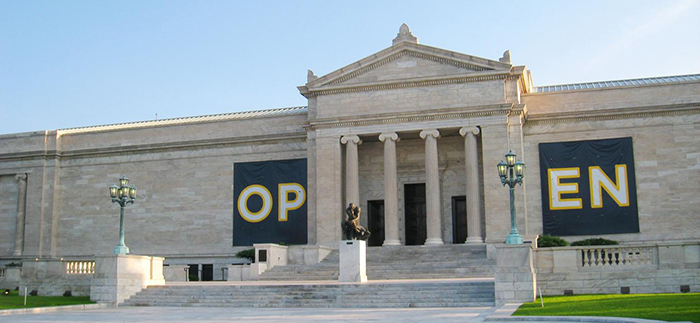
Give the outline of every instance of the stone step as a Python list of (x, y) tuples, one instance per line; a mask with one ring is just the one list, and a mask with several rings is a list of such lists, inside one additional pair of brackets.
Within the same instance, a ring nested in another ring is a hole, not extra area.
[(152, 286), (136, 294), (126, 301), (123, 305), (142, 306), (196, 306), (219, 307), (329, 307), (348, 308), (431, 307), (447, 307), (494, 306), (494, 285), (492, 280), (481, 281), (463, 280), (436, 281), (422, 280), (413, 282), (384, 282), (361, 284), (316, 283), (271, 285), (231, 285), (223, 284), (201, 285), (178, 285)]

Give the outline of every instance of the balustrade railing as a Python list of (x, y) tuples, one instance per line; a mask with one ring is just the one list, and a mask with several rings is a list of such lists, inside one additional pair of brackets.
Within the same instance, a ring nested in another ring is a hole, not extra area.
[(4, 278), (5, 276), (5, 268), (0, 268), (0, 278)]
[(655, 265), (655, 260), (654, 253), (655, 249), (654, 247), (646, 246), (640, 247), (593, 247), (580, 250), (581, 256), (581, 266), (586, 267), (609, 266), (607, 267), (618, 266), (647, 265)]
[(90, 275), (95, 273), (95, 261), (66, 261), (66, 274), (71, 275)]

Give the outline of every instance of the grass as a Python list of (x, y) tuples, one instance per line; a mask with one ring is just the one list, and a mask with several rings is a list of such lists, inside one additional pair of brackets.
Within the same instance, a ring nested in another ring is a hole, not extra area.
[(544, 308), (541, 307), (539, 297), (536, 302), (525, 303), (512, 315), (517, 316), (603, 316), (637, 318), (670, 321), (688, 321), (700, 323), (700, 293), (688, 293), (686, 294), (626, 294), (558, 296), (544, 297)]
[(74, 296), (70, 297), (58, 296), (53, 297), (43, 296), (27, 296), (27, 305), (24, 307), (24, 295), (20, 296), (17, 291), (11, 291), (9, 296), (0, 295), (0, 310), (38, 307), (59, 306), (73, 305), (90, 304), (94, 303), (86, 296)]

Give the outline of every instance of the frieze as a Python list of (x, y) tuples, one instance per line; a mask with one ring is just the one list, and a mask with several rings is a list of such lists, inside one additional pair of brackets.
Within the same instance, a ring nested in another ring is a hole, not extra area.
[(660, 116), (687, 114), (693, 114), (700, 113), (700, 106), (696, 103), (672, 105), (666, 105), (647, 107), (636, 107), (603, 111), (598, 111), (586, 113), (581, 113), (578, 115), (572, 115), (572, 113), (543, 114), (535, 116), (525, 116), (526, 123), (532, 125), (543, 124), (566, 123), (603, 120), (625, 119)]

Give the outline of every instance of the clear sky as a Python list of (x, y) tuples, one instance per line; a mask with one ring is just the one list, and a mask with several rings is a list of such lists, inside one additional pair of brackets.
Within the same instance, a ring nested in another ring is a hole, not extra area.
[(390, 46), (402, 22), (407, 23), (420, 43), (490, 59), (497, 59), (509, 48), (515, 65), (525, 65), (532, 71), (535, 85), (543, 85), (656, 76), (700, 73), (700, 0), (646, 1), (379, 1), (164, 1), (20, 1), (0, 0), (0, 134), (146, 120), (189, 116), (306, 105), (296, 86), (306, 83), (306, 70), (311, 69), (321, 76)]

